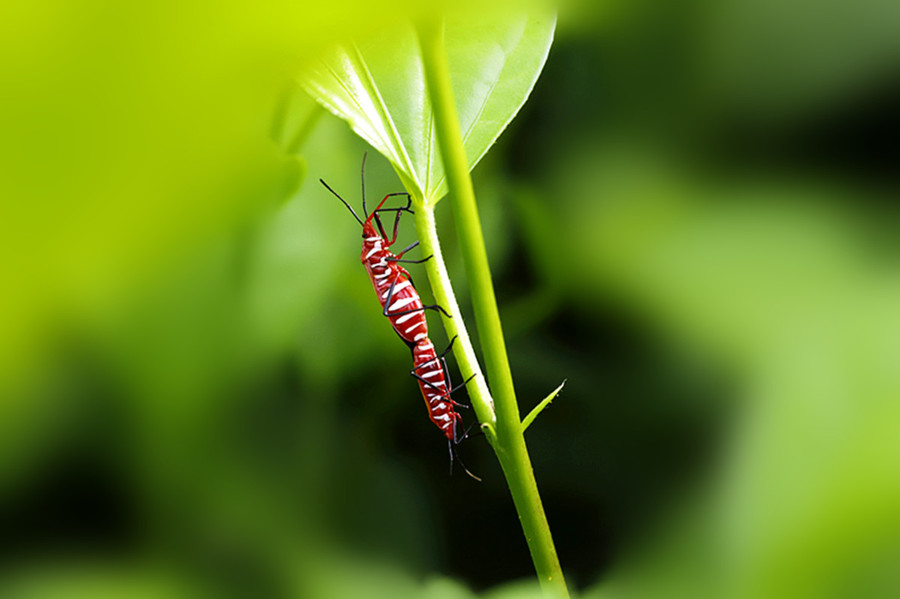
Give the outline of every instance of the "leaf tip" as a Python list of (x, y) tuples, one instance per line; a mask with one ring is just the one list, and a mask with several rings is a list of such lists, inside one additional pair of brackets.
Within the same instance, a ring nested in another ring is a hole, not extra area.
[(522, 422), (522, 431), (527, 430), (528, 427), (536, 418), (560, 393), (566, 384), (568, 379), (564, 379), (562, 383), (547, 396), (536, 406), (531, 411)]

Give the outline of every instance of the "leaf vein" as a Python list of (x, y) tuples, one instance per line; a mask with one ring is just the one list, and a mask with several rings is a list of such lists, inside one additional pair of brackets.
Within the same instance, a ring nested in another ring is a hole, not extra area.
[(402, 154), (396, 158), (404, 163), (404, 167), (413, 179), (417, 179), (417, 174), (412, 165), (411, 161), (401, 140), (400, 135), (374, 80), (360, 51), (356, 44), (353, 44), (353, 48), (360, 72), (365, 76), (365, 83), (370, 94), (377, 103), (377, 107), (383, 120), (388, 126), (394, 147)]

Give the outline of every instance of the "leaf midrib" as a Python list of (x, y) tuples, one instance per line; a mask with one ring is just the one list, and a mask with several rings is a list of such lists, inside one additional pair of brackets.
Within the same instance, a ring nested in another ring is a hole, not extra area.
[[(382, 119), (386, 123), (393, 147), (401, 154), (397, 159), (403, 161), (405, 169), (413, 178), (417, 184), (421, 187), (417, 174), (413, 167), (405, 146), (401, 141), (399, 132), (388, 111), (385, 102), (357, 45), (353, 42), (352, 46), (354, 58), (350, 59), (358, 63), (359, 70), (364, 76), (364, 83), (370, 96), (376, 100), (377, 108)], [(427, 192), (427, 188), (420, 190), (423, 194)]]

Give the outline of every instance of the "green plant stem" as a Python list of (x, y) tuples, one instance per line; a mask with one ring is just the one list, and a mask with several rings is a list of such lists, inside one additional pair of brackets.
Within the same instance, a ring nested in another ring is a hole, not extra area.
[[(492, 444), (506, 478), (540, 582), (546, 593), (558, 597), (569, 597), (539, 493), (525, 442), (512, 379), (471, 179), (455, 106), (444, 46), (443, 22), (439, 18), (420, 23), (418, 32), (423, 57), (425, 78), (435, 114), (435, 128), (447, 178), (452, 207), (466, 272), (469, 278), (473, 305), (488, 374), (494, 397), (496, 418), (495, 437)], [(435, 231), (419, 230), (420, 240)], [(464, 328), (460, 321), (453, 325), (459, 330)], [(449, 280), (437, 282), (449, 288)]]
[(473, 406), (480, 423), (487, 425), (485, 433), (493, 445), (495, 417), (493, 402), (476, 357), (467, 331), (460, 317), (461, 313), (449, 279), (438, 238), (434, 216), (433, 207), (426, 204), (423, 197), (414, 197), (416, 229), (420, 240), (422, 255), (430, 255), (434, 257), (426, 262), (426, 270), (436, 302), (447, 310), (453, 317), (442, 316), (447, 336), (458, 338), (454, 343), (454, 352), (463, 378), (476, 377), (466, 386)]

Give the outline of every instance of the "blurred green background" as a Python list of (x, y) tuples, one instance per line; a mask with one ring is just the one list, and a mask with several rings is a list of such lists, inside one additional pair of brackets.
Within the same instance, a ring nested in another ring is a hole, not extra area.
[[(446, 445), (427, 417), (409, 370), (409, 354), (381, 317), (358, 257), (359, 227), (316, 178), (356, 201), (364, 143), (288, 84), (299, 65), (330, 41), (388, 23), (409, 10), (405, 3), (247, 6), (237, 3), (75, 4), (50, 0), (0, 7), (0, 597), (404, 597), (538, 597), (528, 553), (500, 471), (482, 437), (465, 442), (460, 454), (484, 484), (447, 472)], [(571, 585), (589, 597), (900, 597), (900, 251), (897, 210), (900, 79), (900, 6), (894, 1), (564, 3), (554, 46), (531, 100), (473, 174), (522, 410), (567, 378), (565, 391), (529, 430), (527, 438), (560, 557)], [(448, 205), (437, 212), (457, 296), (468, 297)], [(387, 162), (370, 153), (367, 184), (372, 197), (400, 190)]]

